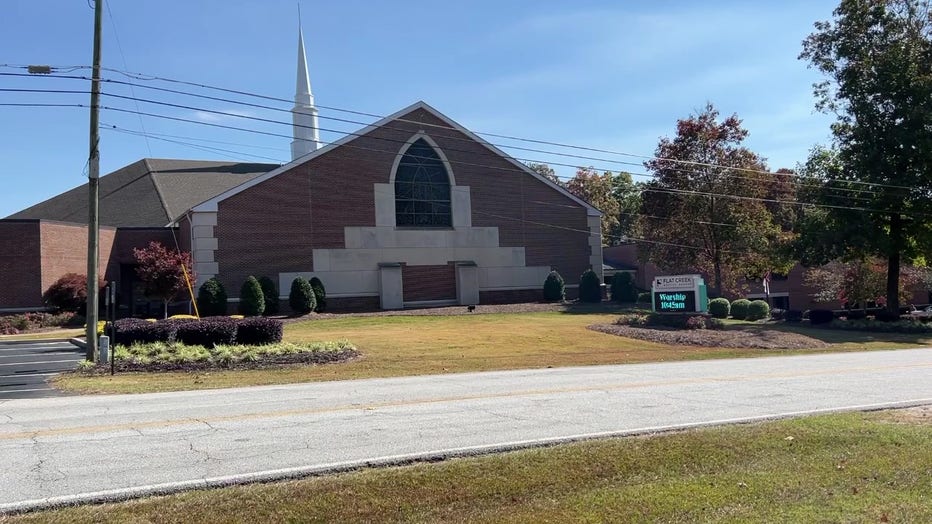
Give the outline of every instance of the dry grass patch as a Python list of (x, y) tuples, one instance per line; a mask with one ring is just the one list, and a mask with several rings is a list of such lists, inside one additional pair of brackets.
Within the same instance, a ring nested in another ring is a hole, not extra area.
[(189, 522), (193, 523), (264, 522), (897, 522), (932, 522), (932, 454), (919, 451), (932, 449), (932, 426), (889, 424), (882, 419), (888, 415), (855, 413), (697, 430), (659, 436), (605, 440), (504, 454), (396, 468), (373, 470), (295, 481), (191, 492), (124, 503), (80, 507), (17, 517), (10, 522)]
[[(322, 319), (290, 323), (285, 326), (285, 341), (296, 343), (346, 339), (352, 342), (363, 356), (358, 360), (341, 364), (262, 370), (224, 371), (195, 374), (186, 373), (132, 374), (102, 377), (60, 376), (53, 383), (62, 389), (84, 393), (131, 393), (278, 384), (287, 383), (498, 370), (722, 358), (826, 351), (906, 348), (932, 343), (932, 337), (887, 335), (877, 340), (870, 340), (871, 334), (808, 329), (809, 335), (833, 345), (827, 347), (792, 351), (688, 346), (643, 341), (596, 332), (587, 327), (593, 324), (609, 324), (617, 318), (617, 313), (550, 312), (457, 315), (450, 316), (358, 316)], [(823, 334), (837, 338), (841, 343), (824, 340)]]

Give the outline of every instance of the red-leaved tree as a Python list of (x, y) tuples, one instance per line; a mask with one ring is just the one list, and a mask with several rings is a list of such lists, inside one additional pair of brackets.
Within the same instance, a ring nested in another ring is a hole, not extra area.
[(133, 253), (137, 264), (136, 272), (140, 279), (144, 283), (146, 296), (161, 299), (163, 303), (163, 316), (167, 317), (168, 303), (187, 288), (187, 282), (185, 278), (185, 268), (189, 279), (193, 282), (195, 278), (192, 260), (190, 253), (169, 249), (158, 242), (152, 241), (147, 247), (142, 249), (134, 248)]

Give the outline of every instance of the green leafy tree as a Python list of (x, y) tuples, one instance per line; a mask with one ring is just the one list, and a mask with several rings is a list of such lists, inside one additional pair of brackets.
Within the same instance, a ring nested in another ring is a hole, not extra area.
[(258, 316), (262, 315), (265, 309), (265, 299), (262, 288), (258, 280), (253, 276), (249, 276), (243, 284), (241, 288), (240, 297), (240, 313), (246, 316)]
[(617, 245), (626, 241), (628, 237), (638, 236), (636, 225), (641, 203), (641, 185), (634, 182), (631, 173), (621, 172), (613, 176), (612, 183), (612, 196), (618, 205), (618, 215), (617, 224), (613, 229), (608, 231), (608, 238), (606, 243), (610, 245)]
[(226, 315), (228, 297), (225, 288), (219, 279), (212, 277), (203, 283), (199, 289), (197, 299), (198, 311), (201, 316), (213, 316)]
[(266, 276), (262, 276), (258, 280), (263, 293), (265, 306), (263, 315), (274, 315), (278, 313), (279, 307), (278, 308), (279, 294), (277, 287), (272, 279)]
[(527, 167), (539, 174), (545, 177), (551, 181), (561, 186), (564, 185), (557, 175), (554, 169), (547, 164), (543, 163), (527, 162)]
[(773, 211), (765, 204), (776, 175), (769, 173), (763, 159), (742, 145), (748, 134), (735, 114), (720, 120), (718, 111), (709, 103), (701, 113), (677, 121), (677, 134), (672, 138), (662, 138), (651, 161), (644, 162), (655, 178), (643, 185), (638, 230), (648, 232), (652, 241), (641, 246), (642, 257), (665, 270), (680, 271), (701, 271), (711, 277), (710, 295), (737, 294), (737, 278), (761, 276), (769, 270), (787, 271), (792, 263), (786, 247), (790, 234), (776, 221)]
[(302, 277), (298, 277), (293, 280), (289, 295), (289, 305), (293, 312), (297, 314), (307, 314), (315, 310), (316, 306), (315, 294), (309, 281)]
[(195, 279), (192, 260), (190, 253), (169, 249), (158, 242), (152, 241), (144, 248), (134, 248), (133, 253), (136, 264), (137, 277), (144, 283), (146, 296), (163, 300), (163, 317), (167, 318), (168, 308), (168, 303), (187, 289), (189, 278), (192, 283)]
[(636, 286), (635, 288), (634, 280), (630, 272), (618, 272), (612, 277), (611, 286), (612, 301), (619, 303), (631, 303), (636, 302), (638, 293)]
[(603, 213), (601, 220), (602, 241), (603, 245), (609, 245), (612, 238), (611, 233), (618, 230), (620, 206), (613, 194), (615, 175), (610, 172), (599, 173), (592, 167), (586, 168), (580, 167), (573, 178), (566, 183), (566, 187), (570, 192), (594, 206)]
[[(802, 235), (835, 237), (831, 249), (853, 259), (860, 255), (876, 255), (886, 258), (886, 304), (890, 312), (899, 311), (901, 265), (932, 247), (932, 222), (926, 217), (932, 210), (932, 18), (929, 0), (842, 0), (830, 21), (816, 22), (814, 31), (804, 42), (801, 57), (824, 75), (826, 79), (815, 84), (816, 107), (837, 117), (832, 127), (837, 152), (832, 180), (825, 180), (817, 197), (820, 204), (843, 201), (845, 205), (823, 208), (800, 227)], [(808, 254), (828, 256), (824, 248)], [(810, 239), (803, 243), (810, 248), (819, 241)]]
[(579, 294), (579, 299), (581, 302), (594, 303), (600, 303), (602, 298), (601, 289), (601, 283), (597, 274), (592, 269), (588, 269), (581, 275), (578, 288)]

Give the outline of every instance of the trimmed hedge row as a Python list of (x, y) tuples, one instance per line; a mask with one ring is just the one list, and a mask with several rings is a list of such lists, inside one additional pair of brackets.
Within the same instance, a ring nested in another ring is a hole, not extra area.
[(116, 331), (116, 344), (128, 346), (138, 343), (167, 342), (179, 342), (189, 345), (201, 345), (209, 348), (221, 345), (239, 344), (244, 345), (261, 345), (281, 342), (283, 334), (283, 324), (280, 320), (261, 317), (254, 317), (239, 319), (228, 317), (204, 317), (199, 320), (183, 319), (167, 319), (154, 322), (133, 318), (117, 320), (113, 324)]

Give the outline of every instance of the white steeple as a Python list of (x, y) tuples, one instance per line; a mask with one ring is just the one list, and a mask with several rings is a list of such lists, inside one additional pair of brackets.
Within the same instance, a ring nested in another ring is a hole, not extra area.
[(292, 111), (293, 115), (293, 135), (294, 139), (291, 144), (292, 161), (317, 150), (320, 146), (319, 140), (318, 117), (318, 112), (314, 104), (314, 98), (311, 90), (302, 31), (299, 5), (299, 27), (297, 73), (295, 105)]

